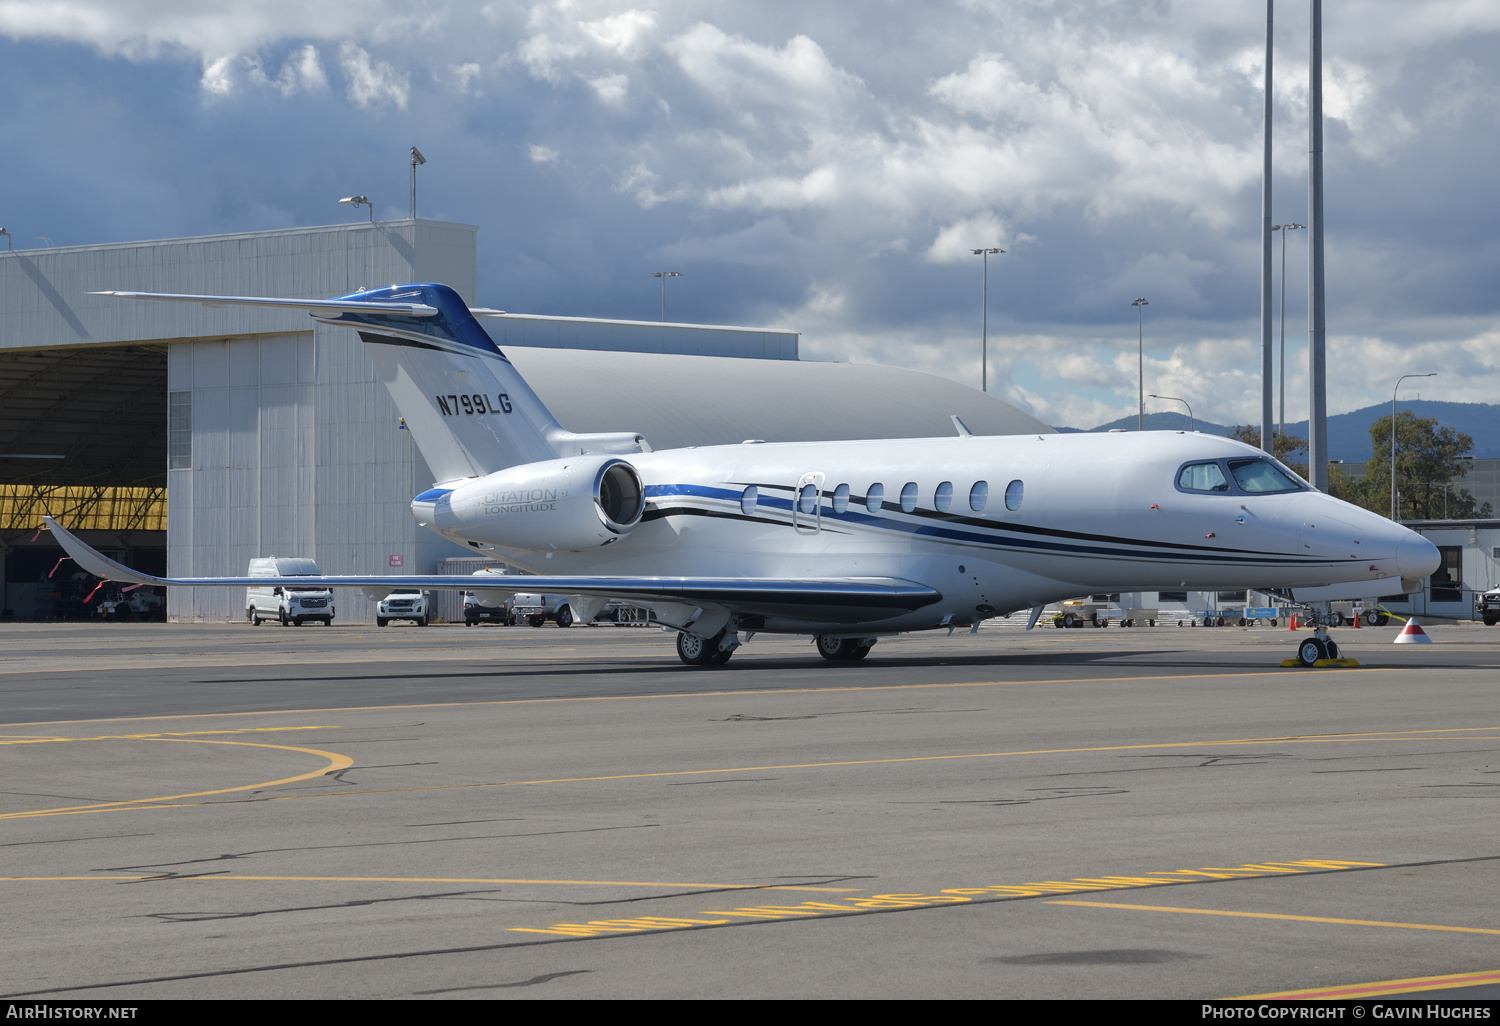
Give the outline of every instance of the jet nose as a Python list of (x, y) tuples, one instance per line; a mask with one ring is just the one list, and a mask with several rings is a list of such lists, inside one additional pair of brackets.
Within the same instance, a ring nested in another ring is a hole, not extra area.
[(1410, 580), (1427, 577), (1436, 572), (1441, 563), (1441, 557), (1437, 547), (1425, 538), (1413, 532), (1409, 532), (1407, 536), (1399, 543), (1396, 560), (1400, 575), (1404, 579)]

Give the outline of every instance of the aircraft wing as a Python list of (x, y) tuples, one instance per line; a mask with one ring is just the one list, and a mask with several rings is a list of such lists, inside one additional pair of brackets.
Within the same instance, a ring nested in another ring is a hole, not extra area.
[(209, 307), (239, 305), (306, 310), (314, 316), (334, 317), (343, 313), (376, 313), (423, 318), (436, 316), (438, 308), (422, 303), (406, 303), (385, 301), (371, 302), (340, 300), (313, 300), (205, 295), (148, 293), (124, 291), (100, 291), (91, 293), (119, 298), (156, 300), (199, 303)]
[(445, 575), (164, 578), (137, 572), (91, 548), (49, 516), (43, 518), (54, 536), (79, 567), (96, 576), (113, 581), (170, 587), (185, 586), (263, 587), (267, 586), (444, 589), (513, 593), (519, 592), (585, 596), (632, 601), (648, 606), (655, 602), (725, 606), (744, 613), (814, 619), (826, 622), (855, 623), (896, 616), (940, 601), (941, 593), (925, 585), (900, 579), (871, 577), (807, 579), (658, 577), (502, 576)]

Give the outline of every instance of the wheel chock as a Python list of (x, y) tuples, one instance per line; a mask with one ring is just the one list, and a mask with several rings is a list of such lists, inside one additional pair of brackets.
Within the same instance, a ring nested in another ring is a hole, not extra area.
[[(1318, 659), (1313, 664), (1313, 668), (1355, 668), (1361, 665), (1356, 659), (1349, 657), (1343, 657), (1336, 659)], [(1304, 665), (1297, 659), (1288, 659), (1281, 661), (1280, 666), (1284, 668), (1300, 668)]]

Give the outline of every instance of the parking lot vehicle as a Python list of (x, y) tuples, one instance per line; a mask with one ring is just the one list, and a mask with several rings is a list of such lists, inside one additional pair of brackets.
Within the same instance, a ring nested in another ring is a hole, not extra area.
[(575, 618), (565, 596), (546, 595), (531, 593), (520, 593), (515, 595), (512, 603), (514, 615), (517, 621), (524, 620), (533, 627), (541, 627), (549, 620), (564, 628), (572, 626)]
[(1477, 601), (1479, 615), (1486, 626), (1493, 626), (1500, 622), (1500, 588), (1496, 588), (1482, 594)]
[(377, 626), (385, 627), (395, 620), (408, 620), (419, 626), (428, 626), (431, 615), (431, 592), (415, 589), (395, 589), (377, 604)]
[[(276, 619), (284, 626), (291, 624), (299, 626), (310, 621), (331, 625), (335, 612), (333, 592), (325, 585), (304, 587), (292, 586), (247, 587), (246, 620), (257, 626), (266, 620)], [(314, 560), (301, 557), (271, 557), (250, 559), (247, 577), (318, 577), (320, 572)]]

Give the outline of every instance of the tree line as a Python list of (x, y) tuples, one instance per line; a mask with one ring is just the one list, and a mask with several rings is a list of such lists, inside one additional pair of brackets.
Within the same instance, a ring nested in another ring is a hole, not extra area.
[[(1494, 516), (1491, 502), (1479, 503), (1469, 491), (1455, 484), (1467, 475), (1470, 462), (1462, 458), (1473, 450), (1472, 436), (1439, 425), (1435, 418), (1420, 418), (1408, 410), (1396, 415), (1396, 484), (1398, 504), (1397, 520), (1454, 519)], [(1391, 417), (1381, 417), (1370, 426), (1373, 455), (1364, 465), (1362, 476), (1358, 476), (1340, 464), (1329, 464), (1329, 488), (1335, 497), (1388, 517), (1391, 512)], [(1308, 478), (1306, 438), (1276, 434), (1272, 454), (1303, 477)], [(1261, 438), (1259, 425), (1236, 425), (1230, 436), (1259, 448)]]

